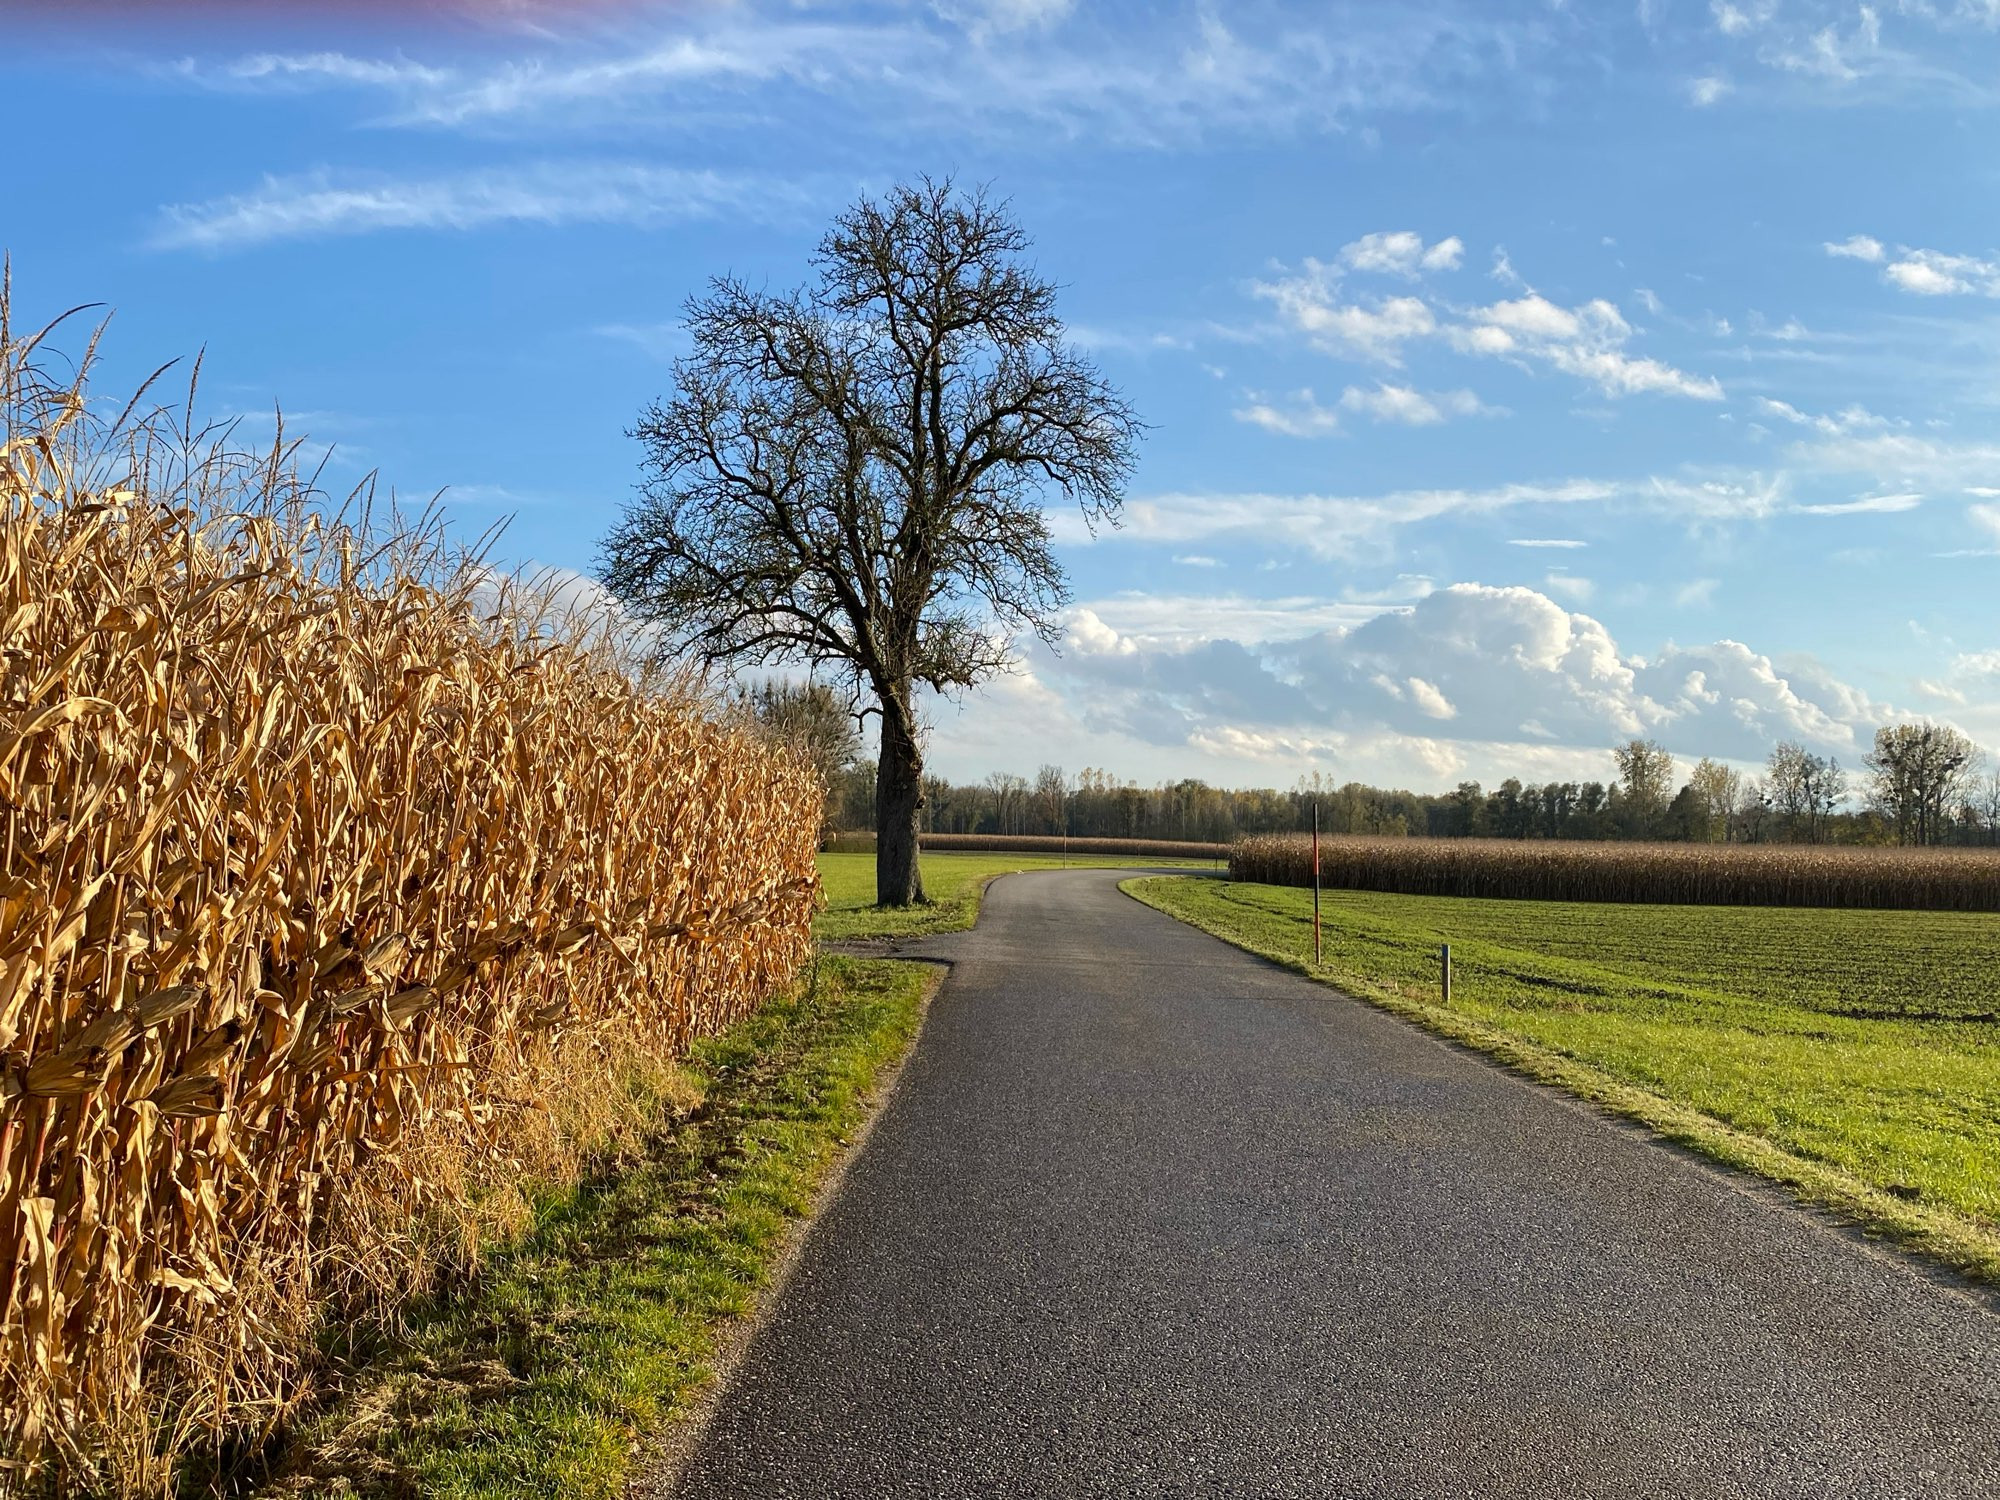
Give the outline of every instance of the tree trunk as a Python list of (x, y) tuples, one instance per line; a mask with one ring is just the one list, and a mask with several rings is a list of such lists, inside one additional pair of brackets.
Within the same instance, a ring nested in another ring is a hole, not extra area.
[(883, 695), (881, 741), (877, 777), (877, 901), (880, 906), (904, 907), (926, 901), (919, 860), (918, 835), (922, 806), (922, 754), (908, 713), (909, 687), (905, 684), (899, 693)]

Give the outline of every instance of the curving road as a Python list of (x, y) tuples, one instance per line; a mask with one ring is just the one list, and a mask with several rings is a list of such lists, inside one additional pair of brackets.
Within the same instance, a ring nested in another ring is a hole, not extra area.
[(1990, 1303), (1871, 1248), (1756, 1187), (1139, 905), (1115, 889), (1128, 870), (1011, 876), (993, 886), (977, 931), (919, 947), (955, 964), (904, 1077), (683, 1472), (677, 1495), (696, 1497), (1380, 1496), (1889, 1497), (2000, 1496), (2000, 1319)]

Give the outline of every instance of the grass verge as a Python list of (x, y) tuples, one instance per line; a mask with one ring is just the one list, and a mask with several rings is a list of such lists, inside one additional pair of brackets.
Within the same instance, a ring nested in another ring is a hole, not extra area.
[[(1126, 881), (1123, 888), (1142, 902), (1487, 1054), (1540, 1081), (1561, 1087), (1718, 1160), (1780, 1183), (1795, 1195), (1989, 1284), (2000, 1285), (2000, 1058), (1990, 1017), (1928, 1006), (1896, 1012), (1842, 1000), (1880, 985), (1905, 962), (1915, 984), (1932, 938), (1921, 913), (1798, 912), (1787, 965), (1773, 964), (1762, 948), (1733, 963), (1712, 932), (1698, 985), (1659, 965), (1661, 946), (1701, 932), (1708, 910), (1592, 905), (1587, 915), (1564, 903), (1483, 901), (1340, 892), (1324, 899), (1325, 962), (1311, 964), (1311, 893), (1267, 886), (1156, 878)], [(1448, 938), (1454, 950), (1453, 1006), (1438, 1003), (1436, 947)]]
[(817, 857), (826, 907), (815, 920), (815, 935), (824, 941), (915, 937), (968, 930), (974, 925), (986, 886), (999, 875), (1021, 871), (1064, 868), (1157, 868), (1174, 862), (1152, 857), (1074, 855), (1067, 859), (1032, 854), (927, 852), (920, 857), (930, 905), (888, 910), (875, 907), (875, 855), (871, 853), (820, 853)]
[(668, 1114), (637, 1157), (541, 1204), (533, 1228), (487, 1261), (476, 1278), (408, 1314), (403, 1329), (358, 1351), (338, 1400), (302, 1432), (265, 1495), (575, 1500), (618, 1494), (648, 1446), (698, 1407), (724, 1330), (751, 1310), (795, 1224), (871, 1109), (878, 1082), (913, 1042), (934, 977), (921, 965), (822, 958), (816, 987), (767, 1005), (725, 1034), (698, 1044), (688, 1064), (699, 1103)]

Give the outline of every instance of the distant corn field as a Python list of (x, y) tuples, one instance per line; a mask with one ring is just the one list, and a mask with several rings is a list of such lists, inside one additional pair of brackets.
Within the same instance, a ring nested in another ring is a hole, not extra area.
[[(1208, 861), (1228, 858), (1231, 846), (1223, 843), (1115, 838), (1070, 838), (1042, 835), (924, 834), (918, 838), (921, 850), (940, 852), (1014, 852), (1054, 854), (1125, 856)], [(873, 852), (874, 835), (838, 835), (830, 847), (835, 851)]]
[[(1321, 839), (1320, 869), (1324, 886), (1420, 895), (1646, 903), (2000, 911), (2000, 852), (1974, 849), (1848, 849), (1817, 846), (1382, 838), (1344, 836)], [(1239, 881), (1298, 886), (1311, 885), (1311, 839), (1298, 834), (1246, 838), (1231, 853), (1230, 874)]]
[(792, 976), (809, 951), (820, 790), (811, 772), (706, 713), (686, 692), (641, 687), (601, 647), (534, 627), (485, 572), (408, 533), (381, 538), (321, 511), (282, 448), (248, 457), (162, 413), (107, 422), (79, 385), (50, 377), (0, 308), (0, 1107), (0, 1490), (161, 1489), (178, 1445), (258, 1434), (287, 1409), (327, 1298), (391, 1303), (421, 1282), (438, 1240), (475, 1233), (480, 1210), (629, 1051), (663, 1058), (737, 1018)]

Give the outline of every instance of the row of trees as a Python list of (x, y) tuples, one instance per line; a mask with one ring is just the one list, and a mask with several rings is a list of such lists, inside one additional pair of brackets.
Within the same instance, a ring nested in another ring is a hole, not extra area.
[[(1228, 840), (1240, 835), (1309, 829), (1316, 803), (1322, 828), (1331, 833), (1519, 838), (1841, 843), (2000, 843), (2000, 767), (1986, 769), (1972, 742), (1947, 725), (1911, 723), (1884, 727), (1856, 773), (1792, 741), (1774, 747), (1760, 775), (1748, 775), (1704, 757), (1683, 776), (1673, 755), (1654, 741), (1634, 739), (1613, 749), (1608, 779), (1527, 784), (1510, 777), (1490, 790), (1471, 780), (1442, 795), (1389, 790), (1313, 776), (1288, 789), (1221, 789), (1192, 778), (1146, 787), (1093, 768), (1073, 777), (1048, 764), (1031, 777), (997, 771), (978, 783), (956, 784), (935, 775), (924, 780), (925, 832)], [(829, 789), (828, 828), (863, 829), (874, 823), (875, 767), (866, 760), (846, 703), (824, 685), (767, 683), (744, 695), (743, 706), (758, 722), (813, 761)]]

